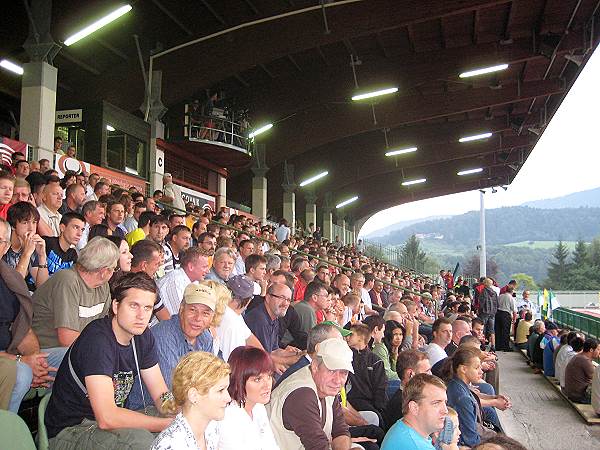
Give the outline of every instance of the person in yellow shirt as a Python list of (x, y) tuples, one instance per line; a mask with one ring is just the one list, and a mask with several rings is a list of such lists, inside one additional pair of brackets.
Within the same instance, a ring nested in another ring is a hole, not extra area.
[(130, 248), (137, 242), (144, 239), (147, 235), (149, 231), (150, 225), (150, 221), (156, 214), (151, 211), (145, 211), (140, 214), (138, 222), (138, 227), (126, 235), (125, 238)]
[(525, 349), (527, 345), (529, 333), (530, 328), (533, 326), (533, 320), (531, 311), (526, 311), (524, 319), (520, 320), (517, 326), (515, 341), (517, 348), (521, 349)]

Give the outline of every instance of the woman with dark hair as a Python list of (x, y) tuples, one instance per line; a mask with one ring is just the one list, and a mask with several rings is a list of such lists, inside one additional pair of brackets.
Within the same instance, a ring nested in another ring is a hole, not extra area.
[(273, 363), (268, 353), (257, 347), (243, 346), (235, 348), (231, 353), (228, 362), (231, 369), (230, 382), (228, 390), (232, 400), (226, 409), (224, 418), (219, 424), (219, 450), (236, 450), (242, 448), (246, 450), (279, 450), (271, 428), (265, 406), (270, 400), (272, 385), (273, 381), (272, 377), (274, 369)]
[(397, 321), (389, 320), (381, 327), (374, 327), (372, 334), (373, 338), (373, 353), (380, 357), (384, 365), (386, 375), (388, 378), (388, 396), (390, 397), (400, 388), (400, 380), (396, 371), (396, 365), (398, 354), (404, 340), (404, 328)]
[(117, 263), (117, 267), (116, 271), (125, 272), (129, 272), (131, 269), (131, 263), (133, 255), (131, 253), (127, 241), (121, 236), (112, 235), (110, 236), (106, 236), (106, 238), (115, 244), (119, 250), (119, 259)]
[(92, 239), (97, 236), (107, 237), (112, 235), (112, 233), (109, 227), (105, 224), (96, 224), (91, 227), (89, 233), (88, 238), (88, 242)]

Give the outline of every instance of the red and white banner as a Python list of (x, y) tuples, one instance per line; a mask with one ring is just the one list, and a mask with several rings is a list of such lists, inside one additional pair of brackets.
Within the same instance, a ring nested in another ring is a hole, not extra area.
[(28, 148), (26, 143), (10, 139), (6, 137), (0, 137), (0, 155), (2, 164), (10, 166), (12, 165), (12, 154), (16, 152), (20, 152), (24, 154), (27, 160), (27, 152)]

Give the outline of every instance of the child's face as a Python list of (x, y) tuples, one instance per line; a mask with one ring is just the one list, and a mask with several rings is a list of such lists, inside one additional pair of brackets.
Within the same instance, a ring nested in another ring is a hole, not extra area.
[(450, 416), (451, 421), (452, 420), (454, 427), (454, 431), (453, 435), (452, 444), (457, 444), (460, 436), (460, 432), (459, 425), (458, 417)]

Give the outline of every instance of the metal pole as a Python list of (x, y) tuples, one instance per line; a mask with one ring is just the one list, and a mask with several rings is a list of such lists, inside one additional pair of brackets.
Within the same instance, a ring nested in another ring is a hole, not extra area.
[(480, 191), (480, 277), (486, 277), (486, 248), (485, 225), (485, 210), (484, 197), (485, 191)]

